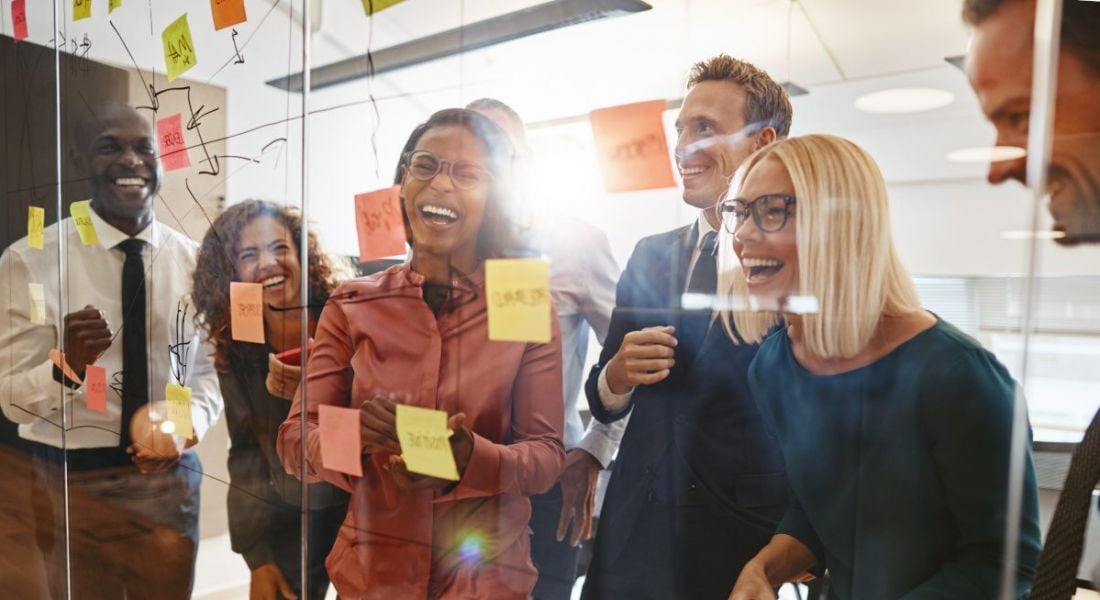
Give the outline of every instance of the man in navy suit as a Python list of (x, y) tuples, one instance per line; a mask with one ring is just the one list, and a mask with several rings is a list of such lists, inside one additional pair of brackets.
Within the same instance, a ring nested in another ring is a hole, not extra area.
[(683, 201), (701, 210), (695, 222), (682, 228), (644, 238), (637, 245), (620, 280), (606, 344), (584, 387), (594, 418), (609, 423), (631, 414), (607, 491), (584, 591), (584, 598), (726, 598), (743, 565), (767, 543), (786, 508), (787, 492), (782, 457), (774, 439), (766, 432), (747, 384), (747, 368), (757, 347), (733, 343), (707, 306), (682, 302), (682, 298), (710, 299), (716, 289), (715, 238), (720, 225), (713, 208), (727, 190), (732, 173), (751, 152), (788, 134), (793, 109), (783, 88), (757, 67), (723, 54), (696, 64), (689, 75), (688, 89), (677, 120), (676, 160), (684, 184)]

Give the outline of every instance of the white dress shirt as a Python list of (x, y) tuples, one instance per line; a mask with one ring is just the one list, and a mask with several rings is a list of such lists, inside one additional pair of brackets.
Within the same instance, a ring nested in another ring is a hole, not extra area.
[[(44, 250), (30, 248), (26, 237), (8, 247), (0, 258), (0, 279), (8, 290), (0, 296), (0, 407), (7, 418), (19, 424), (21, 438), (62, 448), (61, 407), (65, 406), (65, 446), (69, 449), (108, 447), (119, 445), (121, 403), (122, 350), (121, 329), (124, 325), (121, 307), (123, 251), (115, 246), (129, 237), (89, 210), (100, 244), (83, 246), (71, 218), (44, 228)], [(193, 321), (194, 309), (190, 304), (191, 277), (195, 266), (196, 243), (168, 226), (155, 222), (134, 237), (147, 241), (143, 256), (146, 272), (149, 400), (164, 400), (166, 383), (178, 383), (192, 388), (192, 422), (197, 440), (215, 423), (223, 407), (211, 355), (211, 347), (202, 341)], [(95, 364), (105, 368), (107, 376), (107, 405), (105, 414), (88, 409), (83, 386), (73, 390), (58, 383), (53, 376), (54, 366), (47, 354), (53, 348), (60, 348), (64, 315), (82, 309), (88, 304), (102, 310), (114, 337), (111, 345)], [(28, 286), (30, 282), (42, 284), (45, 291), (45, 325), (31, 323)], [(65, 298), (59, 291), (58, 235), (65, 235)]]
[(565, 425), (565, 449), (582, 448), (605, 467), (610, 463), (618, 447), (627, 423), (627, 418), (610, 425), (592, 419), (586, 431), (577, 407), (580, 395), (591, 326), (601, 344), (605, 341), (615, 300), (616, 286), (620, 271), (613, 257), (605, 234), (591, 225), (569, 217), (559, 216), (545, 218), (541, 227), (541, 243), (550, 259), (550, 280), (551, 294), (558, 313), (561, 335), (563, 359), (562, 364)]
[[(598, 375), (598, 391), (601, 402), (609, 412), (619, 412), (628, 404), (633, 392), (633, 388), (622, 394), (614, 393), (607, 382), (606, 367)], [(683, 284), (683, 289), (686, 290), (695, 266), (699, 258), (703, 241), (706, 234), (716, 231), (707, 219), (705, 211), (701, 211), (697, 219), (697, 228), (699, 233), (688, 265), (687, 274)]]

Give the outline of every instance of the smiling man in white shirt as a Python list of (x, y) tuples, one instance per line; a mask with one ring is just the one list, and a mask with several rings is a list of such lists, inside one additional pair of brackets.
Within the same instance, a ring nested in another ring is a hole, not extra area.
[[(0, 258), (0, 276), (11, 292), (0, 297), (0, 407), (7, 418), (19, 424), (19, 436), (34, 443), (37, 539), (45, 557), (52, 595), (64, 596), (65, 568), (71, 572), (71, 590), (79, 597), (189, 597), (197, 543), (201, 464), (187, 448), (197, 443), (220, 415), (222, 404), (210, 356), (193, 323), (189, 295), (196, 243), (155, 219), (153, 205), (163, 177), (151, 124), (127, 105), (98, 106), (75, 130), (73, 161), (92, 184), (89, 220), (97, 240), (83, 239), (71, 217), (49, 226), (43, 231), (44, 249), (33, 249), (25, 238), (11, 245)], [(168, 383), (190, 388), (193, 436), (151, 449), (148, 431), (148, 402), (164, 400)], [(91, 364), (106, 370), (106, 407), (90, 405), (84, 379)], [(83, 536), (104, 540), (122, 535), (133, 539), (125, 544), (95, 544), (95, 559), (81, 555)], [(44, 292), (44, 320), (26, 301), (28, 284), (40, 284)], [(132, 515), (133, 531), (103, 531), (106, 516)], [(51, 349), (61, 349), (74, 376), (68, 376), (50, 356)], [(67, 510), (71, 552), (67, 558), (62, 526)], [(68, 468), (68, 507), (60, 467), (63, 461)], [(59, 243), (63, 269), (58, 273)], [(131, 420), (138, 425), (131, 440)]]

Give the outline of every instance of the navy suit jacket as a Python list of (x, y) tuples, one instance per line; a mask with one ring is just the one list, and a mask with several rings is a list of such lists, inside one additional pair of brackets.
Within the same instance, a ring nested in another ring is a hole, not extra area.
[[(694, 224), (643, 239), (638, 243), (619, 282), (609, 333), (598, 363), (592, 370), (584, 387), (593, 416), (602, 422), (612, 422), (633, 411), (616, 459), (601, 514), (592, 569), (607, 568), (630, 541), (630, 536), (647, 501), (669, 506), (704, 504), (732, 530), (746, 533), (729, 536), (727, 548), (696, 547), (692, 540), (696, 533), (713, 545), (714, 532), (694, 532), (690, 527), (679, 527), (677, 537), (664, 548), (652, 548), (652, 552), (722, 552), (748, 560), (767, 542), (786, 509), (788, 493), (781, 453), (776, 440), (767, 432), (748, 387), (747, 370), (758, 346), (732, 343), (719, 320), (706, 329), (711, 312), (681, 310), (679, 301), (687, 279), (687, 268), (699, 234)], [(677, 326), (676, 363), (665, 381), (635, 388), (626, 411), (610, 414), (599, 400), (597, 377), (618, 350), (626, 333), (657, 324)], [(727, 573), (714, 574), (729, 580), (731, 587), (742, 565), (731, 564)], [(692, 331), (706, 332), (705, 336), (691, 336)]]

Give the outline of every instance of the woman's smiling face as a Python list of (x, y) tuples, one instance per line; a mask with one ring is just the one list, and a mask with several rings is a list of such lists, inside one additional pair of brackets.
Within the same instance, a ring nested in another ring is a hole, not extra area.
[[(744, 271), (749, 291), (754, 296), (774, 300), (781, 305), (788, 297), (799, 293), (800, 286), (796, 232), (796, 222), (797, 204), (792, 203), (786, 208), (789, 212), (784, 225), (774, 232), (763, 232), (750, 214), (737, 227), (733, 236), (733, 248)], [(746, 202), (771, 194), (795, 195), (793, 183), (786, 169), (777, 158), (766, 158), (752, 168), (747, 175), (741, 188), (739, 198)]]

